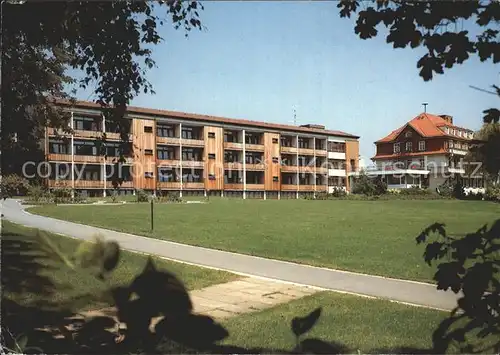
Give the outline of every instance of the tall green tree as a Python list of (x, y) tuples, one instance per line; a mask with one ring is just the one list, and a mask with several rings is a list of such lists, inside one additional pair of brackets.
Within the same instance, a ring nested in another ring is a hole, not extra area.
[[(494, 0), (468, 1), (396, 1), (382, 0), (371, 3), (347, 0), (341, 0), (337, 6), (340, 10), (340, 17), (346, 17), (357, 16), (354, 32), (362, 39), (368, 39), (376, 37), (379, 33), (377, 26), (384, 26), (389, 30), (385, 40), (395, 48), (424, 48), (428, 51), (418, 61), (419, 75), (426, 81), (430, 81), (435, 74), (443, 74), (445, 70), (463, 63), (472, 57), (477, 56), (481, 62), (491, 61), (495, 63), (500, 63), (500, 34), (499, 30), (500, 14), (500, 2)], [(483, 111), (485, 122), (500, 122), (500, 111), (498, 107), (487, 108)], [(464, 21), (471, 21), (478, 27), (480, 33), (476, 36), (463, 28)], [(500, 99), (500, 88), (494, 86)]]
[[(102, 105), (106, 118), (115, 123), (126, 141), (129, 128), (123, 119), (127, 104), (140, 93), (154, 92), (147, 78), (147, 70), (155, 65), (152, 55), (152, 47), (163, 42), (158, 30), (166, 21), (187, 32), (193, 29), (202, 29), (198, 11), (202, 8), (198, 2), (173, 0), (148, 2), (130, 1), (76, 2), (49, 2), (34, 0), (19, 1), (13, 0), (1, 4), (2, 35), (2, 118), (1, 141), (3, 173), (21, 173), (22, 163), (29, 159), (41, 159), (39, 141), (44, 133), (44, 127), (49, 123), (56, 127), (67, 127), (68, 115), (53, 105), (55, 99), (72, 99), (73, 93), (64, 91), (67, 84), (75, 84), (83, 88), (95, 85), (96, 102)], [(78, 80), (67, 74), (70, 68), (84, 75)]]

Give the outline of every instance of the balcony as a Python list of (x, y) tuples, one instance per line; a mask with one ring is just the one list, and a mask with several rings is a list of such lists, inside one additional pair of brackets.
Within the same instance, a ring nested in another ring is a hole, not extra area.
[(314, 149), (306, 148), (298, 148), (298, 153), (301, 155), (309, 155), (313, 156), (315, 154), (315, 150)]
[(252, 151), (263, 152), (264, 150), (264, 145), (260, 144), (246, 144), (245, 146), (245, 150), (248, 151)]
[[(105, 132), (106, 134), (106, 140), (121, 140), (121, 138), (120, 133), (109, 132)], [(131, 141), (132, 141), (133, 137), (132, 134), (129, 134), (128, 136), (128, 140)]]
[(295, 173), (299, 171), (299, 167), (297, 166), (290, 166), (282, 165), (281, 168), (281, 172), (290, 172)]
[(47, 160), (50, 161), (56, 161), (71, 162), (71, 154), (59, 154), (51, 153), (47, 155)]
[(181, 184), (180, 182), (157, 182), (157, 189), (176, 190), (180, 190)]
[(328, 169), (323, 167), (316, 167), (316, 173), (319, 174), (326, 174), (328, 171)]
[(203, 140), (195, 139), (188, 139), (183, 138), (181, 141), (182, 146), (191, 147), (204, 147), (204, 142)]
[(316, 190), (318, 186), (322, 186), (320, 185), (299, 185), (299, 191), (302, 192), (312, 192)]
[(80, 130), (74, 130), (74, 134), (73, 132), (74, 137), (89, 138), (94, 138), (92, 139), (98, 138), (102, 138), (104, 132), (100, 131)]
[[(134, 186), (133, 181), (124, 181), (118, 186), (119, 190), (121, 188), (134, 188)], [(114, 189), (112, 181), (106, 181), (106, 188), (109, 189)]]
[(227, 190), (243, 190), (243, 187), (244, 185), (240, 183), (225, 183), (224, 185), (224, 189)]
[(328, 169), (328, 175), (330, 176), (334, 176), (345, 177), (346, 175), (346, 170), (344, 169)]
[(73, 158), (74, 162), (89, 163), (102, 163), (104, 158), (101, 156), (81, 155), (74, 155)]
[[(120, 157), (118, 156), (107, 156), (105, 160), (106, 160), (106, 163), (110, 164), (114, 164), (119, 162), (118, 161)], [(121, 163), (124, 164), (133, 164), (134, 157), (123, 157), (124, 159), (125, 160)]]
[(183, 160), (182, 163), (182, 167), (195, 168), (203, 168), (204, 166), (204, 161), (188, 160)]
[(156, 139), (156, 143), (159, 144), (168, 145), (172, 145), (179, 146), (180, 144), (180, 138), (172, 137), (163, 137), (157, 136)]
[(85, 189), (90, 188), (95, 188), (104, 189), (104, 181), (100, 180), (75, 180), (74, 183), (74, 187), (77, 188)]
[(315, 151), (315, 155), (318, 156), (325, 157), (329, 154), (328, 153), (326, 150), (320, 150), (316, 149)]
[(51, 188), (72, 188), (72, 181), (70, 180), (57, 180), (52, 179), (48, 180), (48, 187)]
[(284, 191), (297, 191), (298, 187), (298, 185), (292, 184), (282, 184), (281, 186), (281, 190)]
[(180, 165), (180, 160), (162, 160), (158, 159), (157, 162), (158, 167), (179, 167)]
[(347, 159), (346, 158), (345, 152), (335, 152), (329, 151), (328, 154), (328, 159), (343, 160)]
[(243, 169), (243, 164), (239, 162), (225, 162), (224, 165), (224, 169), (229, 170), (235, 170), (242, 171)]
[(246, 190), (249, 191), (263, 191), (264, 189), (264, 184), (246, 184)]
[(47, 134), (50, 136), (70, 136), (70, 134), (68, 133), (64, 133), (62, 129), (56, 129), (52, 127), (47, 127)]
[(304, 173), (314, 173), (316, 168), (315, 166), (311, 166), (308, 165), (304, 166), (299, 166), (299, 172)]
[(184, 182), (182, 185), (183, 189), (190, 190), (188, 189), (197, 190), (202, 190), (205, 188), (205, 184), (202, 182)]
[(227, 150), (243, 150), (243, 145), (242, 143), (228, 142), (224, 142), (224, 149)]
[(245, 164), (246, 171), (264, 171), (265, 169), (265, 164), (261, 163), (257, 163), (259, 164)]
[(295, 147), (291, 147), (281, 146), (281, 148), (280, 150), (282, 154), (286, 154), (287, 153), (292, 154), (296, 154), (297, 152), (297, 148)]

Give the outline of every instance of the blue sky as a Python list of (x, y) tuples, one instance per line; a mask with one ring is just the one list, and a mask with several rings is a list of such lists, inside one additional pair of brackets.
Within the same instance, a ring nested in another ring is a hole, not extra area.
[[(175, 30), (168, 23), (160, 31), (165, 42), (153, 49), (157, 67), (149, 72), (149, 79), (155, 87), (156, 95), (141, 95), (130, 104), (139, 106), (289, 124), (293, 124), (293, 108), (296, 107), (298, 124), (315, 123), (361, 136), (360, 143), (360, 155), (370, 158), (376, 152), (373, 142), (422, 112), (422, 102), (428, 102), (427, 112), (453, 115), (456, 124), (477, 130), (480, 126), (483, 109), (498, 106), (498, 98), (472, 89), (468, 85), (489, 89), (492, 84), (499, 84), (499, 68), (490, 62), (482, 64), (475, 58), (436, 77), (430, 82), (425, 82), (418, 76), (417, 61), (423, 50), (401, 49), (395, 50), (381, 37), (369, 40), (361, 40), (354, 34), (354, 19), (340, 19), (335, 2), (221, 2), (203, 2), (205, 9), (199, 13), (206, 31), (192, 31), (186, 39), (183, 30)], [(80, 93), (79, 99), (93, 99), (86, 93)]]

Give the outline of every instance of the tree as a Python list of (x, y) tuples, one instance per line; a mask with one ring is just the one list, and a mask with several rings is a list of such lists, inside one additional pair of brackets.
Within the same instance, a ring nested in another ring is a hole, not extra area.
[[(360, 1), (341, 0), (337, 6), (340, 10), (340, 17), (350, 17), (353, 13), (358, 16), (354, 30), (362, 40), (378, 36), (377, 26), (382, 25), (389, 29), (389, 33), (386, 38), (387, 43), (392, 44), (394, 48), (412, 48), (423, 47), (427, 48), (427, 53), (418, 60), (417, 66), (420, 70), (419, 75), (426, 81), (432, 80), (434, 74), (443, 74), (445, 69), (449, 69), (458, 64), (462, 64), (473, 55), (477, 55), (482, 63), (490, 59), (494, 63), (500, 62), (500, 44), (499, 40), (500, 2), (491, 0), (487, 1), (437, 1), (411, 2), (382, 0), (373, 5), (367, 6), (363, 3), (364, 8), (360, 11)], [(489, 108), (484, 110), (484, 123), (499, 122), (500, 118), (500, 110), (496, 108)], [(481, 33), (475, 37), (462, 27), (465, 20), (472, 20), (481, 29)], [(497, 94), (500, 99), (500, 87), (493, 85)]]
[[(122, 140), (127, 142), (129, 126), (124, 123), (123, 117), (130, 100), (140, 93), (155, 92), (146, 77), (147, 70), (155, 65), (151, 55), (151, 46), (160, 44), (162, 40), (157, 30), (166, 20), (162, 17), (168, 16), (176, 28), (183, 27), (187, 32), (193, 28), (201, 28), (198, 11), (201, 6), (196, 1), (186, 2), (173, 0), (150, 2), (111, 1), (107, 2), (44, 2), (35, 0), (2, 2), (2, 117), (1, 144), (4, 172), (21, 172), (21, 163), (33, 159), (33, 152), (40, 153), (34, 159), (43, 159), (39, 143), (47, 124), (68, 130), (69, 115), (53, 105), (56, 99), (72, 100), (75, 92), (65, 92), (66, 84), (77, 84), (83, 89), (95, 84), (94, 91), (107, 119), (116, 124), (122, 134)], [(68, 68), (84, 75), (78, 80), (68, 74)]]
[[(472, 146), (469, 153), (466, 157), (466, 161), (471, 162), (482, 162), (482, 170), (490, 181), (494, 183), (498, 182), (500, 178), (500, 123), (485, 123), (479, 132), (477, 132), (477, 143)], [(468, 170), (472, 170), (476, 168), (473, 163)]]

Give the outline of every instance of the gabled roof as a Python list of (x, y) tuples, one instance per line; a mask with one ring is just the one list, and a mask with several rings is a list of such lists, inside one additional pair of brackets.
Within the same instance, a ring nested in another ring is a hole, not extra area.
[(385, 137), (375, 142), (376, 143), (384, 143), (391, 142), (397, 139), (400, 133), (408, 126), (414, 129), (418, 134), (424, 138), (441, 137), (449, 137), (460, 138), (446, 133), (439, 128), (445, 126), (452, 128), (456, 127), (466, 131), (473, 132), (470, 130), (455, 126), (443, 118), (443, 117), (427, 113), (422, 113), (417, 116), (408, 122), (403, 126), (393, 131)]
[[(341, 131), (322, 129), (311, 127), (297, 126), (263, 122), (242, 119), (238, 119), (221, 117), (182, 112), (153, 109), (131, 106), (127, 106), (127, 112), (146, 115), (156, 117), (166, 117), (193, 120), (226, 124), (230, 124), (263, 128), (267, 128), (279, 130), (284, 130), (294, 132), (300, 132), (323, 135), (338, 136), (355, 139), (359, 139), (361, 137)], [(71, 102), (67, 100), (57, 99), (54, 101), (58, 104), (91, 109), (100, 109), (101, 105), (88, 101), (81, 101)]]

